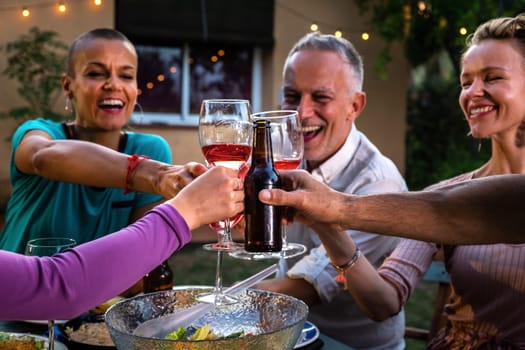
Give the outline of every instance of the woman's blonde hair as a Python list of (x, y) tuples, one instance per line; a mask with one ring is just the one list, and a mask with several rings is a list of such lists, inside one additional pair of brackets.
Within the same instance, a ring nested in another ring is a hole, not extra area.
[(500, 40), (509, 39), (514, 39), (514, 40), (525, 59), (525, 12), (514, 17), (501, 17), (492, 19), (478, 26), (475, 32), (467, 37), (465, 52), (472, 46), (476, 45), (485, 40), (492, 39)]

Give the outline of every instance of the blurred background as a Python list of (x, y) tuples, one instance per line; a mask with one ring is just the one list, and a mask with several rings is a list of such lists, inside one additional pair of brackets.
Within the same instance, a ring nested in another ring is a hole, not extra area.
[[(311, 30), (340, 35), (351, 41), (363, 57), (365, 66), (364, 87), (368, 100), (365, 110), (356, 123), (381, 150), (394, 161), (406, 179), (411, 190), (418, 190), (438, 181), (475, 168), (488, 158), (488, 144), (482, 148), (467, 135), (468, 127), (458, 106), (459, 86), (458, 82), (459, 60), (466, 37), (482, 22), (495, 16), (514, 16), (525, 9), (525, 0), (494, 0), (490, 1), (448, 0), (433, 1), (395, 0), (374, 1), (360, 0), (182, 0), (174, 1), (152, 0), (0, 0), (0, 223), (11, 188), (9, 182), (10, 136), (18, 124), (29, 118), (42, 117), (67, 120), (71, 116), (66, 113), (60, 83), (67, 47), (79, 34), (97, 27), (108, 27), (120, 30), (136, 45), (139, 55), (139, 105), (132, 119), (131, 129), (163, 135), (171, 145), (174, 163), (204, 161), (197, 139), (197, 120), (198, 106), (203, 98), (250, 98), (254, 112), (279, 108), (282, 66), (289, 50), (295, 41)], [(191, 245), (170, 258), (176, 284), (213, 284), (215, 254), (201, 250), (201, 242), (215, 239), (214, 233), (202, 227)], [(434, 287), (422, 283), (407, 307), (408, 324), (424, 324), (430, 319)], [(242, 278), (268, 264), (227, 259), (224, 278), (226, 285)]]

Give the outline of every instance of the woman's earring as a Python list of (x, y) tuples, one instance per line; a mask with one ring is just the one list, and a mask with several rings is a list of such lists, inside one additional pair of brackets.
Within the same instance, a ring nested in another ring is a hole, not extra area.
[[(483, 138), (479, 138), (478, 141), (478, 145), (477, 149), (479, 153), (480, 152), (482, 148)], [(472, 136), (472, 131), (469, 131), (467, 134), (467, 136)]]
[(144, 112), (142, 106), (137, 102), (136, 101), (134, 111), (137, 111), (138, 109), (139, 116), (135, 122), (135, 124), (143, 124), (144, 120)]
[(73, 110), (71, 99), (68, 97), (66, 97), (65, 104), (65, 108), (64, 106), (65, 111), (73, 115), (74, 111)]

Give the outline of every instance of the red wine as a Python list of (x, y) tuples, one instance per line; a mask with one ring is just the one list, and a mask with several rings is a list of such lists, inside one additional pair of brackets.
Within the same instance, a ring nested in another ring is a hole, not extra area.
[(274, 160), (274, 165), (276, 169), (281, 170), (293, 170), (298, 168), (300, 164), (301, 160), (299, 159), (283, 159), (279, 160)]
[(217, 144), (212, 144), (201, 147), (203, 154), (210, 166), (214, 166), (218, 165), (228, 167), (234, 169), (238, 169), (249, 159), (252, 148), (250, 145), (239, 144), (219, 143)]
[[(207, 145), (202, 147), (202, 151), (209, 165), (213, 166), (217, 166), (217, 165), (240, 170), (239, 175), (241, 179), (243, 178), (249, 168), (246, 163), (251, 154), (252, 149), (251, 145), (221, 143)], [(215, 231), (223, 231), (225, 228), (225, 221), (222, 220), (208, 225)], [(238, 223), (242, 218), (244, 214), (240, 213), (230, 219), (230, 227), (232, 227)]]

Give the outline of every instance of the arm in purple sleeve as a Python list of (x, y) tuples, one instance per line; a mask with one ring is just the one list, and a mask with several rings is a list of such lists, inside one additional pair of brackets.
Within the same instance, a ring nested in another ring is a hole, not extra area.
[(103, 302), (117, 295), (165, 260), (175, 251), (190, 241), (191, 233), (183, 217), (169, 204), (163, 204), (150, 211), (146, 216), (133, 224), (115, 233), (84, 244), (52, 257), (31, 257), (0, 250), (0, 319), (8, 320), (23, 319), (70, 319)]

